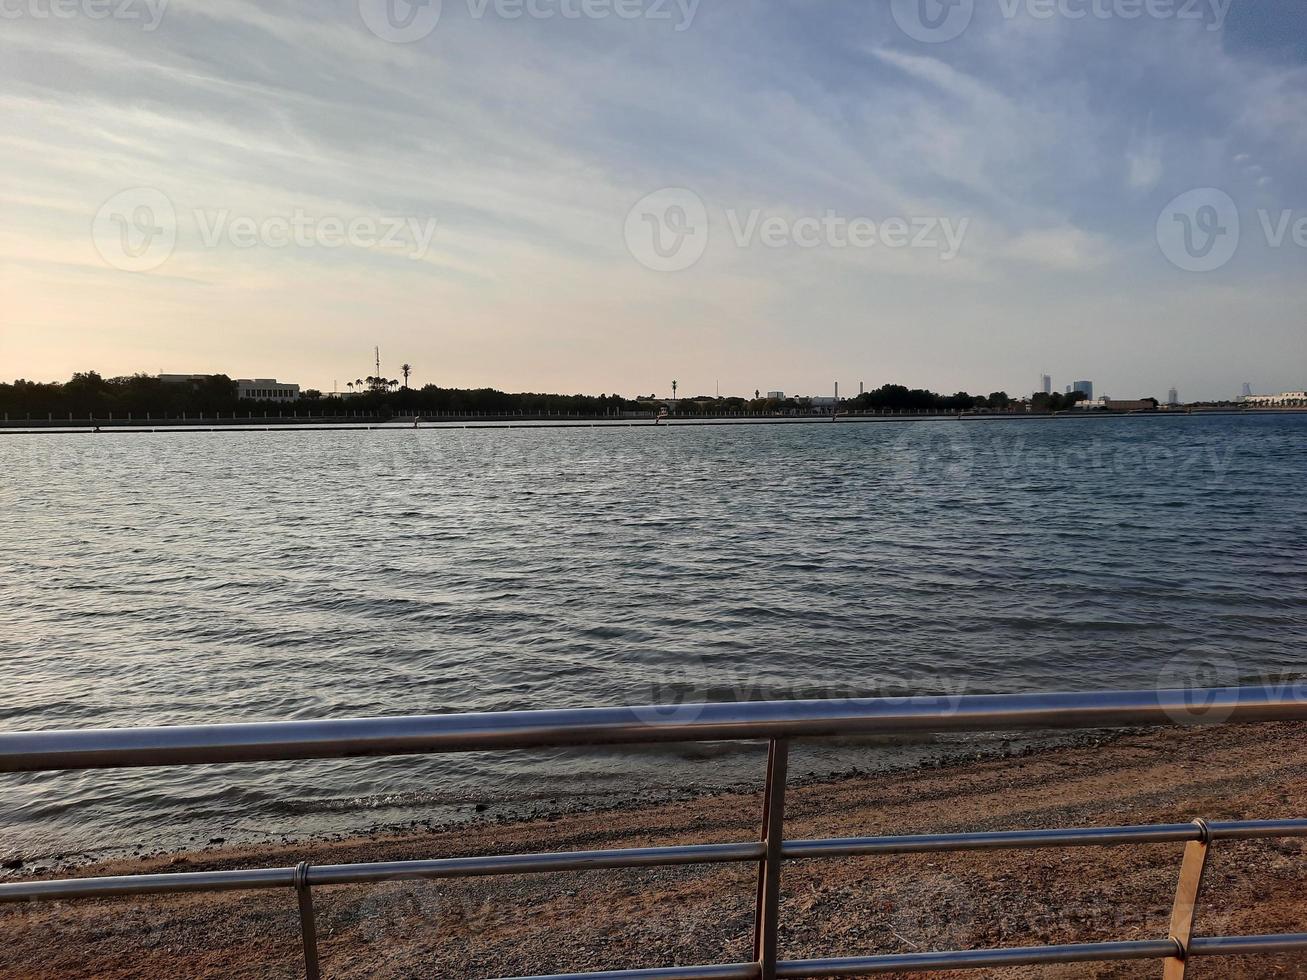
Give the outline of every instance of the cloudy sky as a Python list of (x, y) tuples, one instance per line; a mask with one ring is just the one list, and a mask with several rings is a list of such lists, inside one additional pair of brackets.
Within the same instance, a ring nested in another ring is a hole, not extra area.
[(1046, 370), (1057, 388), (1082, 377), (1112, 396), (1234, 396), (1243, 380), (1266, 392), (1307, 385), (1307, 5), (1295, 0), (875, 0), (458, 0), (411, 8), (405, 0), (170, 0), (0, 0), (0, 377), (55, 380), (76, 370), (198, 372), (275, 377), (321, 388), (369, 374), (374, 343), (390, 376), (409, 360), (417, 383), (560, 391), (666, 393), (676, 377), (682, 393), (821, 392), (892, 381), (946, 390), (1030, 392)]

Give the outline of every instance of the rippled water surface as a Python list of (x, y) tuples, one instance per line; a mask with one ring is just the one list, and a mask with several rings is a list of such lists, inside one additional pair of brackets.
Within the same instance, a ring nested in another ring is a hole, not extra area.
[[(1260, 416), (684, 427), (0, 435), (0, 660), (5, 672), (0, 729), (15, 730), (641, 703), (687, 697), (738, 698), (1115, 688), (1196, 679), (1223, 683), (1304, 669), (1307, 416)], [(466, 815), (477, 800), (500, 806), (538, 799), (725, 783), (758, 774), (757, 750), (703, 747), (635, 752), (533, 753), (4, 777), (0, 782), (0, 851), (44, 858), (147, 841), (153, 846), (359, 829), (380, 822)], [(805, 757), (815, 771), (891, 753), (890, 747), (838, 746)]]

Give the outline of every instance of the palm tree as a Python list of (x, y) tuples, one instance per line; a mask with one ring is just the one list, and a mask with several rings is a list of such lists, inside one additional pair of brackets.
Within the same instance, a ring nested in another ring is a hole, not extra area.
[(353, 391), (354, 387), (354, 382), (350, 381), (347, 381), (347, 388), (349, 388), (351, 392)]
[(409, 386), (408, 383), (412, 368), (409, 363), (405, 363), (400, 367), (403, 375), (403, 387), (407, 390)]

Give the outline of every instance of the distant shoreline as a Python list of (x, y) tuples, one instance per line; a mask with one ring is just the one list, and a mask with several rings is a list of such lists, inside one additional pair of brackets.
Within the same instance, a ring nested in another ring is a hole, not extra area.
[(661, 418), (564, 417), (544, 416), (536, 418), (478, 414), (461, 417), (437, 416), (400, 419), (310, 419), (287, 417), (260, 419), (183, 419), (143, 421), (107, 420), (62, 422), (30, 420), (0, 421), (0, 435), (67, 435), (96, 433), (137, 434), (186, 432), (355, 431), (423, 429), (661, 428), (666, 427), (777, 425), (973, 421), (1010, 421), (1173, 418), (1296, 415), (1307, 414), (1307, 408), (1217, 409), (1123, 412), (1084, 410), (1053, 413), (1021, 413), (987, 412), (924, 414), (854, 414), (835, 416), (688, 416)]

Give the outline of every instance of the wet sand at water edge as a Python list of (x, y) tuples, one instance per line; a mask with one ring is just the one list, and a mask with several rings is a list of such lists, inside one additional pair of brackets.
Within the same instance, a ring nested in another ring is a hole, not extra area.
[[(321, 887), (314, 890), (324, 978), (492, 977), (749, 960), (757, 866), (742, 864)], [(1129, 733), (1098, 743), (1048, 748), (1008, 758), (961, 762), (904, 773), (864, 774), (791, 786), (786, 807), (786, 838), (1184, 822), (1194, 819), (1265, 819), (1307, 817), (1307, 724), (1275, 724)], [(1165, 938), (1183, 844), (1168, 844), (810, 860), (785, 864), (779, 949), (783, 959), (1015, 945)], [(301, 978), (297, 906), (291, 889), (266, 891), (107, 899), (0, 907), (0, 976), (18, 978)], [(315, 843), (226, 847), (83, 867), (77, 875), (353, 862), (752, 840), (759, 836), (760, 790), (520, 820), (486, 818), (469, 824)], [(1307, 932), (1307, 839), (1214, 843), (1195, 935)], [(925, 974), (938, 977), (1159, 978), (1160, 960)], [(1307, 955), (1195, 959), (1188, 974), (1195, 978), (1307, 977)]]

